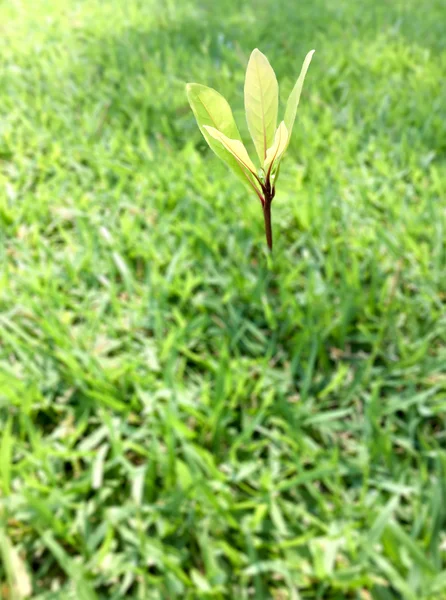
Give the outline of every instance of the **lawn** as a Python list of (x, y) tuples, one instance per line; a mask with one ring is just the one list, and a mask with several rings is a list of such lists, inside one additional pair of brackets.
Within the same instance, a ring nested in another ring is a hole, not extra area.
[[(0, 4), (0, 597), (9, 600), (175, 600), (209, 599), (222, 600), (443, 600), (446, 596), (446, 54), (444, 0), (261, 0), (243, 3), (236, 0), (2, 0)], [(280, 82), (281, 112), (308, 50), (315, 48), (273, 206), (274, 256), (266, 253), (260, 204), (207, 148), (186, 100), (185, 83), (195, 81), (217, 88), (230, 101), (244, 140), (243, 79), (250, 51), (257, 46), (269, 57)]]

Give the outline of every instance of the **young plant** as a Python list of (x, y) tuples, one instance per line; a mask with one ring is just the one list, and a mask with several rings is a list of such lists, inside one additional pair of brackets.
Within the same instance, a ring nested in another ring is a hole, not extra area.
[(289, 144), (304, 81), (314, 50), (310, 51), (305, 58), (300, 74), (287, 102), (284, 117), (277, 128), (278, 102), (278, 83), (274, 72), (267, 58), (257, 49), (253, 49), (247, 67), (244, 90), (244, 98), (247, 123), (260, 163), (259, 168), (253, 163), (242, 141), (230, 107), (224, 97), (212, 88), (196, 83), (187, 83), (187, 94), (189, 102), (201, 132), (211, 148), (231, 169), (240, 179), (256, 193), (261, 202), (264, 216), (266, 237), (268, 248), (272, 251), (271, 204), (274, 198), (281, 160)]

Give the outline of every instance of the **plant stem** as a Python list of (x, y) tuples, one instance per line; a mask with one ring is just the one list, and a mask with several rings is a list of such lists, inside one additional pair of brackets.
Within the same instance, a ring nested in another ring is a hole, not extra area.
[(265, 202), (263, 206), (263, 210), (265, 226), (265, 231), (267, 244), (270, 251), (272, 252), (273, 246), (272, 232), (271, 221), (271, 206), (272, 198), (266, 197)]

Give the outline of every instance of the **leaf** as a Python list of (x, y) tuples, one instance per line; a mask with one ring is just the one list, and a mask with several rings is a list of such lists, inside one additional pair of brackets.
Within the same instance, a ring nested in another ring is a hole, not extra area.
[[(239, 132), (233, 116), (232, 111), (228, 103), (224, 97), (214, 89), (200, 84), (190, 83), (187, 86), (187, 94), (192, 109), (197, 119), (198, 126), (202, 129), (205, 124), (214, 127), (229, 137), (241, 140)], [(207, 138), (206, 133), (202, 131), (203, 135)]]
[(292, 130), (294, 124), (302, 90), (306, 74), (308, 70), (313, 55), (315, 51), (311, 50), (305, 57), (301, 72), (291, 93), (288, 99), (286, 107), (284, 119), (288, 132), (288, 144), (291, 137)]
[(228, 165), (231, 169), (244, 183), (248, 183), (258, 194), (258, 189), (254, 179), (239, 163), (232, 153), (225, 148), (221, 143), (212, 137), (208, 131), (206, 131), (205, 126), (213, 127), (230, 138), (242, 141), (230, 107), (226, 100), (223, 96), (213, 89), (203, 85), (195, 83), (189, 83), (186, 87), (188, 99), (200, 130), (208, 144), (215, 154)]
[(265, 161), (268, 148), (273, 144), (276, 127), (278, 110), (278, 83), (274, 72), (268, 60), (258, 49), (254, 49), (249, 60), (246, 73), (244, 92), (246, 116), (249, 130), (262, 165)]
[(275, 165), (273, 164), (278, 164), (287, 146), (288, 138), (288, 132), (286, 127), (284, 121), (282, 121), (279, 126), (276, 132), (274, 142), (272, 146), (268, 149), (266, 159), (264, 165), (264, 170), (266, 174), (271, 166), (271, 168)]
[(213, 127), (204, 125), (204, 128), (213, 138), (217, 140), (235, 157), (242, 167), (246, 168), (254, 174), (256, 174), (256, 168), (250, 158), (246, 149), (241, 141), (236, 139), (231, 139)]

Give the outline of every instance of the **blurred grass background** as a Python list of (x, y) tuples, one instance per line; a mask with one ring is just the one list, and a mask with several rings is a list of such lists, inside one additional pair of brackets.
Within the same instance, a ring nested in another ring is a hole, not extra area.
[[(8, 599), (285, 599), (432, 600), (446, 599), (446, 344), (446, 202), (446, 51), (444, 0), (336, 0), (274, 1), (89, 0), (0, 1), (0, 514), (1, 596)], [(243, 115), (243, 71), (254, 46), (265, 52), (277, 72), (283, 106), (308, 50), (316, 48), (273, 208), (275, 255), (267, 268), (260, 206), (205, 146), (186, 101), (185, 82), (196, 81), (216, 88), (229, 99), (245, 140), (247, 131)]]

